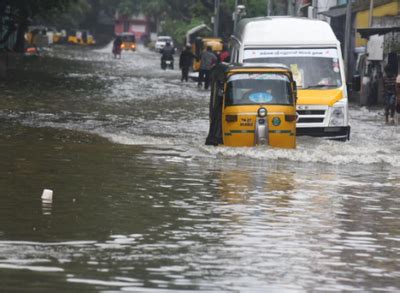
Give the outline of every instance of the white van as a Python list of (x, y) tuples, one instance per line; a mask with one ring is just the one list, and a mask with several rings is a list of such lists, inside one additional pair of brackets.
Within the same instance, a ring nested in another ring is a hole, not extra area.
[(344, 67), (340, 45), (329, 24), (323, 21), (312, 19), (280, 16), (282, 17), (269, 17), (242, 19), (238, 24), (237, 29), (231, 40), (231, 63), (281, 63), (289, 67), (292, 71), (297, 84), (298, 94), (297, 109), (298, 116), (296, 135), (304, 135), (343, 140), (348, 140), (350, 136), (350, 129), (348, 113), (348, 99)]

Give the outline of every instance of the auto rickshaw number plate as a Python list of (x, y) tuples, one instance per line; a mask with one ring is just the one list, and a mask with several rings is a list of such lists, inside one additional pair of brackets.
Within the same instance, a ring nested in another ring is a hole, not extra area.
[(240, 122), (240, 126), (245, 126), (250, 127), (254, 125), (253, 120), (252, 118), (241, 118)]

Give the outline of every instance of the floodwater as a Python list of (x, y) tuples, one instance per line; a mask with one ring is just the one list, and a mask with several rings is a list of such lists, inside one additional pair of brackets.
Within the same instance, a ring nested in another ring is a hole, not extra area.
[[(183, 292), (206, 291), (231, 292), (400, 292), (400, 126), (384, 126), (382, 110), (351, 107), (352, 132), (350, 141), (345, 143), (300, 137), (297, 150), (213, 147), (203, 145), (208, 129), (208, 92), (198, 89), (194, 83), (181, 83), (179, 70), (161, 71), (158, 54), (141, 47), (134, 53), (124, 53), (121, 60), (112, 60), (109, 47), (100, 50), (59, 47), (45, 53), (45, 57), (26, 61), (28, 65), (19, 73), (19, 80), (0, 81), (0, 292)], [(54, 190), (53, 201), (40, 200), (45, 188)]]

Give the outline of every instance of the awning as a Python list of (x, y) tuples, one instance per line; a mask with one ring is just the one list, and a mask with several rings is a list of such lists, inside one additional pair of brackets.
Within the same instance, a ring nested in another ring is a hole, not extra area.
[(364, 38), (368, 38), (373, 35), (382, 35), (393, 32), (400, 32), (400, 26), (395, 26), (391, 27), (381, 27), (363, 28), (357, 29), (357, 32), (360, 33), (361, 37)]
[[(331, 7), (329, 10), (320, 12), (319, 14), (324, 15), (330, 17), (338, 17), (346, 15), (347, 5), (348, 4), (343, 4), (343, 5)], [(352, 14), (362, 11), (366, 11), (368, 10), (370, 5), (370, 1), (358, 1), (354, 2), (353, 0), (354, 3), (350, 6), (352, 6), (351, 10)], [(378, 7), (395, 1), (391, 0), (375, 0), (374, 3), (374, 10)]]
[(345, 16), (346, 14), (346, 7), (338, 7), (336, 8), (332, 8), (329, 10), (318, 13), (319, 14), (329, 17), (334, 17)]
[(203, 24), (199, 25), (193, 28), (188, 31), (187, 30), (186, 37), (186, 45), (189, 44), (190, 44), (190, 37), (191, 35), (203, 30), (206, 30), (204, 29), (211, 31), (211, 30), (207, 25)]

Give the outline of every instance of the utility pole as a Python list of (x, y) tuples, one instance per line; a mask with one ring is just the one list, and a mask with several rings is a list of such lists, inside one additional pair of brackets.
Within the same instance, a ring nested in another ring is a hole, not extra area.
[(220, 0), (214, 0), (214, 5), (215, 3), (214, 10), (214, 36), (217, 37), (218, 37), (219, 33), (219, 26), (220, 4)]
[(271, 16), (271, 4), (272, 0), (267, 0), (267, 16)]
[(351, 45), (351, 37), (352, 17), (352, 1), (348, 0), (346, 11), (345, 33), (344, 52), (344, 60), (346, 71), (346, 77), (349, 77), (349, 52), (351, 48), (350, 43)]
[(289, 16), (293, 16), (294, 15), (294, 11), (293, 0), (288, 0), (287, 3), (287, 13)]
[(299, 15), (300, 9), (300, 4), (298, 0), (290, 0), (291, 4), (292, 8), (291, 6), (292, 15), (296, 17), (300, 16)]
[(369, 16), (369, 28), (373, 27), (372, 26), (373, 16), (374, 0), (370, 0)]
[(236, 31), (237, 24), (240, 19), (244, 16), (246, 15), (246, 7), (243, 5), (239, 5), (238, 0), (235, 0), (235, 5), (233, 15), (232, 15), (234, 23), (234, 31)]
[(312, 18), (316, 19), (318, 16), (318, 0), (313, 0), (312, 3), (313, 10), (312, 11)]
[(233, 15), (234, 26), (233, 30), (235, 33), (236, 29), (238, 18), (237, 8), (238, 4), (238, 0), (235, 0), (235, 3)]

